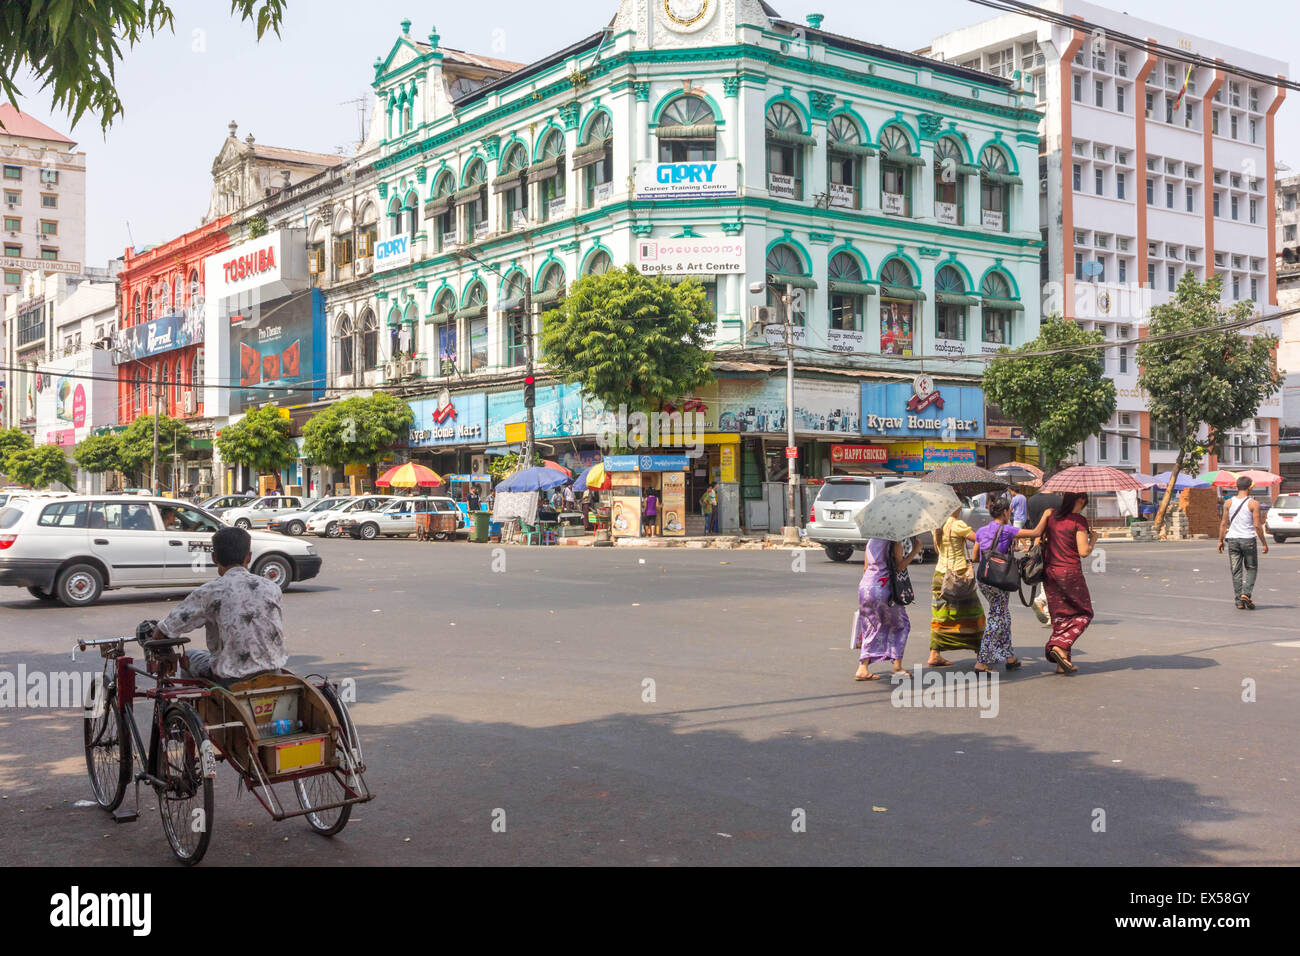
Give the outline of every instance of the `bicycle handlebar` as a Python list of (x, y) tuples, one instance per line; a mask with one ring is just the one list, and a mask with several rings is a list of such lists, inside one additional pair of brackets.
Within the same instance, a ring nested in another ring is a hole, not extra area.
[(78, 650), (85, 650), (90, 647), (120, 643), (138, 640), (134, 635), (96, 640), (78, 639), (76, 645)]

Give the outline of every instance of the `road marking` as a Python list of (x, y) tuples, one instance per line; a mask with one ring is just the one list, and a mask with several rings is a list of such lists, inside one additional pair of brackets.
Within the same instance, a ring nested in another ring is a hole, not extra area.
[(1274, 642), (1274, 646), (1289, 648), (1300, 648), (1300, 641), (1286, 641), (1282, 642)]

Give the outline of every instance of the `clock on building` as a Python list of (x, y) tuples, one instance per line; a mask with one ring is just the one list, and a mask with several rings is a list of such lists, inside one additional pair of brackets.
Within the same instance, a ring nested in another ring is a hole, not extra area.
[(706, 24), (713, 11), (713, 0), (664, 0), (663, 4), (665, 13), (671, 26), (676, 29), (686, 31), (699, 29)]

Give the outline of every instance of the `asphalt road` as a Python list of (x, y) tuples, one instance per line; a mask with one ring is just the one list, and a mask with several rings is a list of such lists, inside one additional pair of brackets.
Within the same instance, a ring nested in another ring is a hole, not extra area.
[[(861, 569), (809, 551), (802, 571), (795, 552), (537, 548), (351, 540), (324, 542), (321, 578), (290, 590), (284, 603), (291, 669), (356, 680), (353, 712), (364, 741), (374, 802), (359, 808), (342, 835), (321, 839), (300, 821), (272, 822), (226, 768), (219, 777), (213, 839), (205, 863), (309, 864), (1259, 864), (1300, 862), (1297, 819), (1300, 544), (1275, 546), (1263, 560), (1254, 613), (1234, 609), (1226, 561), (1210, 544), (1112, 544), (1089, 580), (1098, 617), (1074, 650), (1080, 675), (1059, 678), (1042, 658), (1046, 630), (1014, 600), (1014, 638), (1026, 667), (998, 682), (996, 717), (972, 707), (894, 707), (888, 682), (854, 683), (849, 631)], [(79, 710), (0, 709), (0, 864), (155, 865), (171, 861), (151, 791), (142, 792), (140, 821), (116, 826), (89, 801)], [(99, 658), (69, 656), (74, 638), (132, 633), (138, 620), (163, 616), (176, 594), (114, 591), (90, 611), (45, 606), (10, 588), (0, 594), (0, 672), (95, 668)], [(927, 565), (919, 574), (906, 664), (922, 663), (928, 651)], [(970, 671), (974, 655), (958, 653), (956, 670)]]

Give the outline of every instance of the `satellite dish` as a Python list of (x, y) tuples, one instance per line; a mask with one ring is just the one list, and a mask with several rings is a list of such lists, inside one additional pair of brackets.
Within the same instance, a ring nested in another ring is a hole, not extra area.
[(1084, 263), (1083, 270), (1084, 274), (1090, 276), (1102, 274), (1104, 268), (1101, 262), (1093, 260)]

